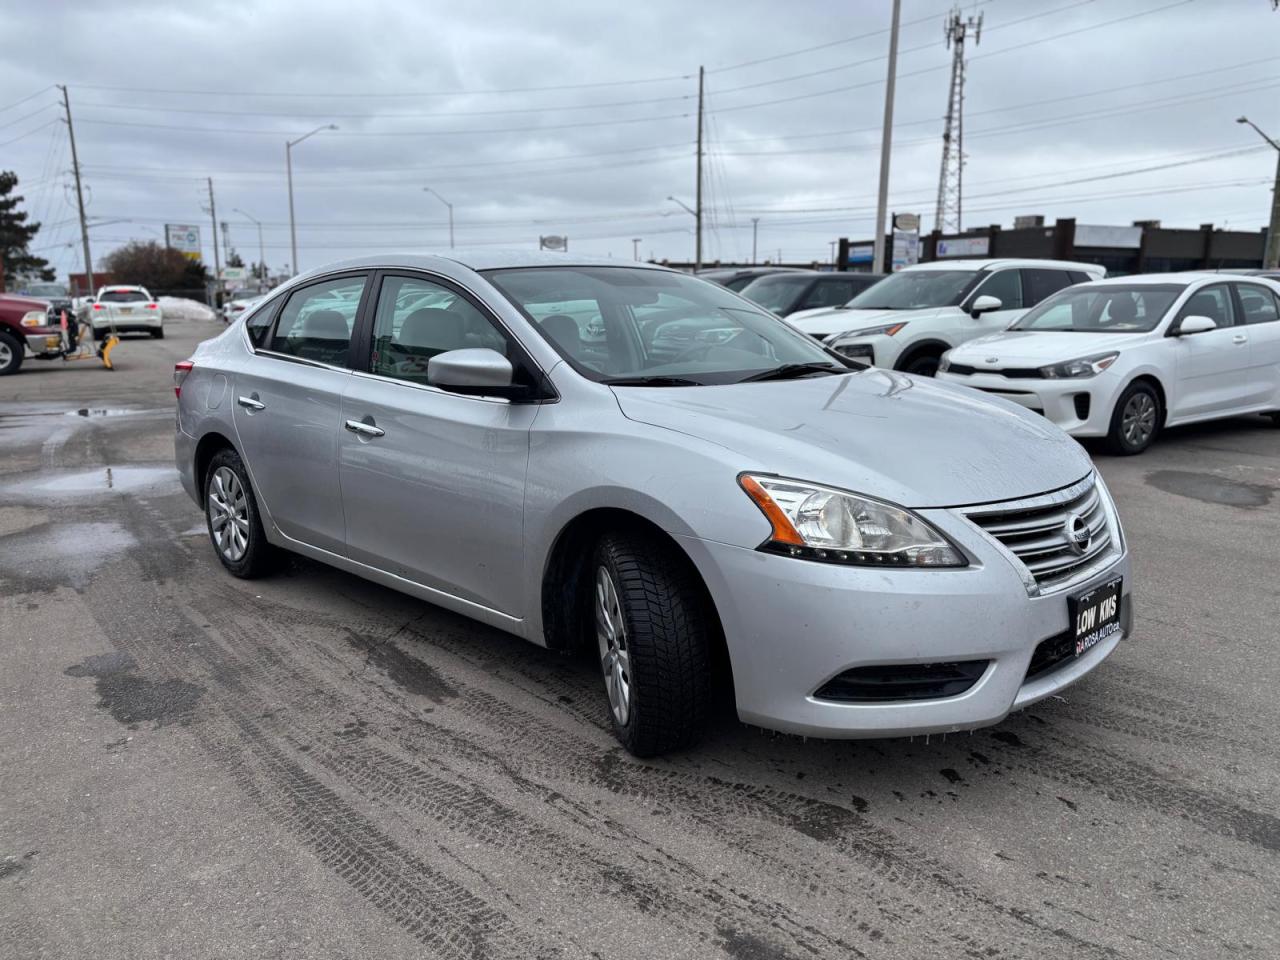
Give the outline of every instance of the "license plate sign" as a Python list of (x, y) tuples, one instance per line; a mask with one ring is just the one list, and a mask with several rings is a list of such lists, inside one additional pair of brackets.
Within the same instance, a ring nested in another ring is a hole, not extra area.
[(1122, 597), (1122, 580), (1118, 578), (1083, 594), (1069, 599), (1069, 611), (1074, 630), (1075, 656), (1080, 656), (1104, 640), (1119, 632)]
[(132, 314), (132, 307), (122, 307), (119, 311), (123, 314)]

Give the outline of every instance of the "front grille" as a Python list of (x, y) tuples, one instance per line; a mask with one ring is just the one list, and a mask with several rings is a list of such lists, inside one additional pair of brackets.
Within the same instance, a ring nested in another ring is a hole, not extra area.
[(1043, 375), (1038, 368), (978, 368), (968, 365), (952, 362), (947, 369), (948, 373), (964, 376), (971, 376), (979, 373), (1000, 375), (1010, 379), (1042, 379)]
[(851, 668), (831, 679), (814, 693), (815, 699), (851, 703), (885, 702), (935, 699), (959, 695), (972, 687), (982, 677), (989, 663), (988, 659), (927, 664), (889, 664)]
[[(1033, 579), (1040, 593), (1061, 589), (1084, 578), (1111, 560), (1119, 545), (1111, 525), (1103, 490), (1092, 474), (1071, 487), (1038, 497), (974, 508), (964, 511), (970, 520), (1002, 545), (1020, 561)], [(1090, 532), (1089, 542), (1081, 551), (1069, 533), (1075, 517), (1079, 517)]]
[(1039, 643), (1033, 652), (1024, 681), (1029, 682), (1051, 673), (1076, 657), (1074, 631), (1068, 630)]

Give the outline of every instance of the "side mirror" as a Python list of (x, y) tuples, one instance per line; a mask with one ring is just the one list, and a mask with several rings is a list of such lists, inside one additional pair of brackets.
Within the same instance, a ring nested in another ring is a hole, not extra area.
[(509, 360), (495, 350), (488, 348), (467, 348), (443, 352), (428, 360), (427, 383), (444, 390), (461, 394), (512, 397), (524, 390), (514, 384), (514, 369)]
[(976, 298), (972, 303), (970, 307), (970, 314), (975, 318), (986, 312), (998, 311), (1002, 308), (1003, 304), (999, 298), (988, 295), (984, 295)]
[(1174, 336), (1182, 336), (1208, 332), (1217, 328), (1216, 322), (1207, 316), (1197, 315), (1190, 315), (1182, 319), (1172, 332)]

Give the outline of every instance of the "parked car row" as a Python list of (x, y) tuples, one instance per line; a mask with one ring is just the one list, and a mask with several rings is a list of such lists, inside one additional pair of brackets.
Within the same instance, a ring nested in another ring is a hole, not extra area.
[[(176, 462), (186, 490), (204, 512), (214, 553), (233, 576), (260, 576), (278, 549), (298, 552), (558, 650), (590, 645), (600, 666), (604, 701), (617, 738), (634, 754), (651, 755), (693, 743), (706, 721), (715, 683), (730, 686), (742, 720), (806, 736), (859, 737), (957, 731), (991, 724), (1064, 688), (1096, 668), (1132, 629), (1128, 551), (1114, 502), (1083, 448), (1030, 408), (958, 386), (855, 362), (727, 289), (663, 268), (553, 255), (489, 251), (468, 255), (360, 259), (313, 271), (278, 288), (176, 367)], [(971, 265), (958, 304), (997, 272)]]

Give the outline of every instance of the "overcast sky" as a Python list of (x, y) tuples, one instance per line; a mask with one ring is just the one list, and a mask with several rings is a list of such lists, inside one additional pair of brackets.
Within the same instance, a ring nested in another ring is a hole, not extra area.
[[(457, 243), (535, 247), (540, 234), (566, 234), (573, 250), (630, 259), (636, 237), (642, 257), (692, 258), (694, 219), (666, 197), (694, 204), (697, 69), (706, 66), (706, 260), (750, 258), (753, 216), (759, 218), (759, 259), (826, 260), (833, 238), (872, 236), (890, 0), (683, 2), (494, 2), (279, 0), (179, 3), (168, 0), (0, 0), (6, 55), (0, 62), (0, 169), (16, 170), (31, 213), (46, 225), (33, 245), (63, 272), (82, 269), (58, 83), (69, 86), (97, 258), (130, 238), (162, 240), (164, 223), (198, 223), (211, 261), (206, 176), (213, 177), (218, 214), (245, 260), (258, 259), (258, 235), (248, 216), (262, 220), (267, 262), (277, 269), (290, 261), (284, 142), (323, 124), (338, 124), (293, 149), (300, 268), (376, 250), (448, 248), (447, 211), (424, 185), (454, 204)], [(1156, 218), (1171, 226), (1219, 225), (1257, 231), (1266, 221), (1276, 154), (1234, 118), (1243, 113), (1280, 139), (1280, 17), (1270, 0), (992, 0), (962, 5), (985, 16), (980, 44), (969, 46), (964, 225), (1009, 224), (1017, 213), (1109, 224)], [(923, 230), (933, 226), (950, 58), (942, 37), (947, 0), (903, 0), (890, 208), (921, 213)]]

